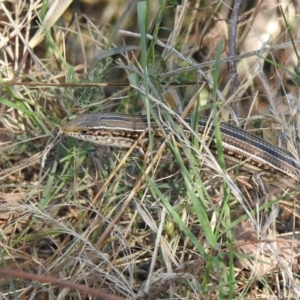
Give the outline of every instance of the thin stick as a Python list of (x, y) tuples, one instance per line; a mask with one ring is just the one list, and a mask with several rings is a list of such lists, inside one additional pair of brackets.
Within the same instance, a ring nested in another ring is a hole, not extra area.
[[(101, 248), (101, 247), (104, 243), (107, 237), (110, 233), (115, 225), (118, 221), (124, 212), (127, 208), (133, 198), (138, 190), (141, 186), (145, 178), (142, 174), (135, 186), (123, 204), (119, 212), (111, 222), (104, 232), (100, 237), (96, 243), (95, 246), (97, 248)], [(152, 169), (153, 165), (157, 162), (160, 157), (166, 146), (166, 142), (164, 142), (159, 149), (153, 159), (153, 161), (147, 168), (145, 172), (148, 175)]]
[[(236, 45), (237, 27), (239, 11), (240, 8), (242, 3), (242, 0), (237, 0), (234, 2), (234, 6), (232, 12), (230, 23), (230, 29), (228, 46), (229, 48), (229, 56), (235, 56), (236, 54)], [(238, 81), (236, 65), (235, 61), (230, 61), (229, 64), (229, 70), (231, 79), (230, 83), (231, 87), (231, 96), (234, 96), (237, 90), (238, 85)], [(240, 103), (236, 101), (232, 103), (232, 107), (237, 116), (237, 118), (241, 118), (241, 109), (239, 104)]]

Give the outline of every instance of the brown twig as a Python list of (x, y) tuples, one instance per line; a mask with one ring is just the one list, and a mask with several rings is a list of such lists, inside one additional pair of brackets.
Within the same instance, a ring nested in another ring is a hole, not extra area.
[[(236, 45), (237, 27), (239, 12), (240, 7), (242, 3), (242, 0), (235, 0), (230, 21), (230, 25), (229, 40), (228, 44), (229, 48), (229, 56), (235, 56), (236, 54)], [(231, 94), (232, 96), (236, 93), (238, 85), (238, 81), (236, 65), (234, 61), (230, 61), (229, 64), (229, 71), (231, 79), (230, 83), (231, 87)], [(234, 101), (232, 104), (232, 107), (238, 118), (242, 117), (241, 116), (241, 111), (240, 106), (238, 101)]]
[[(128, 206), (145, 179), (145, 175), (141, 175), (135, 186), (123, 204), (119, 212), (111, 222), (104, 232), (100, 237), (98, 240), (95, 245), (96, 248), (101, 248), (107, 237)], [(161, 146), (156, 154), (153, 159), (153, 161), (147, 168), (145, 172), (146, 175), (148, 175), (152, 169), (153, 166), (158, 160), (161, 156), (161, 154), (164, 150), (166, 146), (166, 142), (164, 142)]]
[(4, 267), (6, 268), (0, 268), (0, 275), (5, 276), (22, 279), (35, 281), (43, 283), (47, 283), (58, 286), (63, 288), (67, 288), (79, 291), (86, 294), (96, 297), (99, 299), (112, 300), (124, 300), (125, 298), (105, 293), (97, 289), (95, 289), (82, 285), (71, 282), (67, 280), (59, 279), (54, 278), (50, 276), (40, 275), (29, 273), (20, 270)]

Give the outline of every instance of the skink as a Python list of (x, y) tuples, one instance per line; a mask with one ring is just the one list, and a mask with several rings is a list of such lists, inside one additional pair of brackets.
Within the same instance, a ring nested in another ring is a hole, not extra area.
[[(241, 168), (253, 174), (255, 173), (262, 172), (285, 175), (298, 181), (300, 173), (300, 165), (294, 156), (288, 151), (272, 144), (259, 137), (249, 133), (244, 130), (224, 122), (220, 122), (220, 127), (224, 158), (230, 165), (235, 164), (240, 165)], [(130, 147), (138, 138), (140, 134), (146, 130), (149, 130), (147, 116), (132, 115), (108, 112), (110, 113), (88, 114), (84, 114), (79, 116), (73, 120), (68, 122), (62, 126), (62, 132), (69, 136), (102, 145), (122, 147)], [(206, 117), (200, 116), (198, 126), (198, 131), (200, 138), (207, 137), (211, 138), (209, 145), (210, 149), (216, 152), (215, 129), (213, 121)], [(152, 118), (150, 121), (151, 131), (156, 135), (162, 136), (162, 127), (158, 126)], [(184, 132), (186, 136), (190, 136), (189, 131), (182, 126)], [(191, 119), (186, 117), (185, 121), (191, 126)], [(166, 126), (166, 132), (170, 131)]]

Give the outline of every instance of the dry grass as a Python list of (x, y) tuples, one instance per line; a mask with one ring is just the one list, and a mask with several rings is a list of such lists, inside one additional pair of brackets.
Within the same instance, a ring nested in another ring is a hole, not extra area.
[[(209, 114), (214, 111), (219, 119), (238, 123), (247, 130), (256, 132), (274, 143), (279, 132), (283, 131), (288, 138), (288, 148), (297, 155), (297, 136), (299, 76), (297, 50), (299, 37), (297, 33), (299, 8), (291, 3), (281, 2), (282, 12), (276, 1), (260, 1), (253, 7), (249, 4), (242, 6), (239, 17), (236, 54), (228, 54), (228, 38), (230, 34), (230, 6), (222, 2), (191, 1), (150, 3), (148, 7), (144, 2), (109, 1), (82, 3), (83, 10), (74, 14), (76, 7), (67, 2), (50, 3), (22, 1), (18, 3), (0, 2), (1, 20), (1, 45), (0, 148), (0, 241), (1, 245), (0, 296), (5, 299), (84, 299), (88, 297), (104, 299), (171, 299), (296, 298), (300, 297), (298, 260), (299, 244), (297, 235), (299, 203), (295, 184), (279, 178), (270, 183), (269, 201), (265, 203), (251, 188), (248, 174), (223, 170), (205, 144), (196, 138), (191, 142), (187, 140), (178, 126), (171, 125), (177, 141), (171, 135), (165, 140), (155, 140), (144, 157), (134, 147), (128, 151), (97, 146), (61, 136), (59, 128), (69, 115), (85, 112), (114, 111), (164, 116), (169, 121), (170, 115)], [(227, 68), (232, 61), (236, 63), (239, 85), (234, 89), (230, 86), (232, 77)], [(263, 230), (266, 222), (272, 223), (270, 229)], [(275, 221), (273, 215), (278, 207), (280, 212)]]

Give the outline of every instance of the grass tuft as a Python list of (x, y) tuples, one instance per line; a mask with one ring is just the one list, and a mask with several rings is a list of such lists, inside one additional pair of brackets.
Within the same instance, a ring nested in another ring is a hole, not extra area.
[[(229, 168), (224, 161), (219, 121), (230, 122), (275, 143), (277, 133), (283, 131), (288, 149), (298, 157), (298, 94), (299, 90), (297, 13), (299, 9), (292, 3), (281, 3), (281, 17), (271, 2), (249, 3), (241, 8), (237, 25), (236, 52), (228, 55), (228, 35), (234, 33), (229, 22), (232, 8), (222, 2), (158, 1), (115, 1), (81, 2), (80, 7), (70, 1), (1, 3), (0, 110), (0, 259), (0, 297), (10, 299), (36, 298), (71, 299), (101, 298), (112, 299), (202, 299), (299, 298), (297, 259), (299, 248), (296, 233), (298, 226), (298, 190), (292, 181), (277, 177), (268, 184), (270, 194), (266, 202), (251, 187), (250, 175), (237, 168)], [(75, 140), (61, 134), (60, 125), (80, 113), (96, 113), (107, 111), (148, 115), (149, 129), (141, 138), (150, 135), (150, 142), (141, 154), (136, 144), (130, 149), (116, 149)], [(212, 116), (218, 150), (216, 155), (209, 150), (210, 140), (200, 139), (196, 131), (200, 115)], [(234, 95), (230, 94), (231, 76), (228, 71), (231, 63), (236, 63), (239, 84)], [(164, 131), (164, 136), (155, 139), (150, 127), (151, 117)], [(183, 119), (188, 115), (192, 117), (191, 127)], [(237, 101), (240, 105), (238, 115), (232, 104)], [(184, 134), (191, 131), (191, 140)], [(276, 26), (277, 32), (267, 31)], [(270, 228), (263, 228), (268, 221)]]

